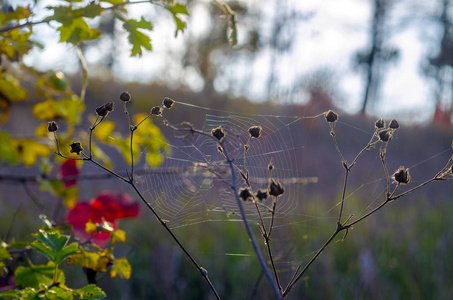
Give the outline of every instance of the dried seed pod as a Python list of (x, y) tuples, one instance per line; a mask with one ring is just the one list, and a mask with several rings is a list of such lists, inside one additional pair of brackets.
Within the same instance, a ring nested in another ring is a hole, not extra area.
[(253, 196), (248, 188), (244, 188), (239, 191), (239, 196), (243, 201), (247, 201), (248, 199), (253, 198)]
[(383, 142), (388, 142), (391, 138), (391, 133), (389, 129), (385, 129), (387, 130), (383, 130), (379, 132), (379, 139)]
[(223, 139), (225, 135), (224, 131), (221, 127), (217, 127), (215, 128), (211, 131), (211, 135), (220, 141)]
[(80, 142), (75, 142), (70, 145), (71, 148), (70, 153), (77, 153), (75, 154), (80, 155), (80, 152), (84, 151), (83, 150), (82, 146), (81, 146)]
[(261, 126), (253, 126), (248, 129), (248, 131), (249, 133), (252, 138), (259, 138), (261, 134), (262, 128)]
[(269, 195), (277, 197), (283, 194), (284, 193), (284, 189), (282, 185), (278, 182), (275, 182), (273, 179), (270, 184), (268, 189)]
[(410, 178), (409, 169), (404, 167), (405, 166), (402, 166), (398, 168), (398, 169), (393, 175), (394, 180), (399, 183), (402, 184), (406, 184), (410, 182)]
[(52, 122), (48, 122), (48, 124), (47, 128), (49, 132), (56, 132), (58, 129), (58, 124), (54, 121), (50, 121)]
[(154, 115), (158, 116), (162, 115), (162, 111), (160, 106), (156, 106), (151, 109), (151, 114)]
[(96, 114), (102, 117), (105, 117), (109, 112), (106, 107), (107, 106), (104, 105), (97, 107), (95, 111), (96, 111)]
[(375, 127), (379, 129), (382, 128), (386, 127), (385, 126), (385, 121), (382, 118), (378, 119), (375, 123)]
[(114, 110), (114, 103), (110, 102), (105, 104), (104, 105), (108, 112), (110, 112)]
[(258, 190), (255, 195), (258, 200), (262, 201), (268, 198), (269, 195), (267, 190)]
[(392, 119), (389, 124), (389, 128), (394, 129), (398, 129), (399, 127), (399, 123), (394, 119)]
[(173, 99), (167, 97), (165, 98), (164, 99), (162, 105), (163, 103), (163, 107), (164, 106), (168, 109), (172, 108), (175, 102)]
[(122, 94), (120, 96), (120, 100), (124, 102), (127, 102), (131, 101), (131, 97), (130, 93), (125, 91), (126, 92), (122, 92)]
[(338, 120), (338, 114), (331, 110), (328, 111), (324, 114), (326, 115), (324, 115), (327, 122), (332, 123)]

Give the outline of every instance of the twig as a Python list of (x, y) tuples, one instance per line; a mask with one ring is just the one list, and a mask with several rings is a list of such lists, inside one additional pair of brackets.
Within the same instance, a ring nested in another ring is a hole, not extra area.
[[(207, 274), (207, 270), (200, 266), (178, 239), (173, 232), (167, 225), (165, 221), (161, 218), (157, 212), (146, 199), (145, 199), (136, 186), (133, 180), (133, 173), (130, 174), (127, 179), (124, 177), (111, 170), (100, 163), (94, 160), (91, 155), (91, 145), (92, 133), (98, 125), (102, 122), (104, 118), (101, 118), (99, 122), (94, 124), (90, 129), (90, 154), (88, 157), (82, 150), (79, 154), (83, 156), (83, 158), (74, 158), (65, 156), (61, 153), (59, 149), (57, 136), (54, 131), (54, 135), (56, 140), (57, 150), (56, 154), (67, 159), (89, 161), (116, 177), (131, 185), (134, 190), (142, 201), (151, 211), (156, 218), (182, 250), (186, 254), (208, 284), (217, 299), (221, 299), (215, 288), (209, 278)], [(131, 167), (132, 173), (133, 171), (133, 164), (132, 137), (134, 132), (137, 128), (137, 126), (133, 126), (130, 119), (129, 114), (126, 107), (126, 103), (124, 101), (124, 111), (127, 117), (131, 134), (131, 149), (132, 163)]]
[(165, 120), (166, 124), (171, 128), (176, 131), (186, 131), (192, 133), (196, 133), (207, 137), (212, 139), (218, 143), (222, 151), (221, 153), (224, 157), (231, 171), (231, 175), (232, 187), (239, 210), (248, 235), (249, 237), (258, 260), (265, 275), (271, 285), (273, 291), (277, 299), (282, 299), (282, 294), (272, 277), (272, 275), (269, 270), (267, 266), (263, 256), (258, 246), (252, 231), (249, 223), (241, 200), (239, 197), (236, 181), (236, 177), (235, 166), (232, 159), (229, 157), (227, 148), (224, 145), (224, 140), (220, 141), (216, 138), (211, 135), (204, 132), (200, 130), (193, 128), (190, 123), (188, 128), (179, 128), (172, 125), (167, 121)]

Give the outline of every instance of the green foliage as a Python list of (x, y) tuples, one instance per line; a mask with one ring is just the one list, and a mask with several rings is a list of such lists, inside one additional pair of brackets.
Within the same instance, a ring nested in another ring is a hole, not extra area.
[(67, 42), (75, 45), (82, 41), (90, 40), (99, 38), (102, 34), (97, 30), (89, 27), (84, 18), (93, 18), (98, 16), (101, 14), (102, 10), (101, 6), (97, 4), (90, 4), (86, 6), (78, 9), (73, 9), (73, 5), (65, 6), (61, 6), (49, 7), (49, 9), (53, 10), (54, 14), (46, 19), (46, 21), (50, 21), (50, 20), (59, 22), (62, 25), (57, 29), (60, 33), (60, 42)]
[[(65, 187), (56, 171), (63, 159), (57, 155), (53, 156), (56, 142), (58, 155), (73, 159), (68, 146), (75, 139), (80, 140), (86, 149), (83, 154), (91, 155), (106, 168), (111, 168), (110, 160), (91, 137), (91, 132), (76, 132), (76, 126), (81, 124), (85, 108), (84, 97), (88, 80), (88, 74), (82, 48), (84, 42), (99, 39), (103, 33), (88, 20), (102, 16), (107, 11), (112, 12), (117, 22), (121, 22), (131, 48), (131, 56), (139, 56), (152, 49), (149, 33), (153, 28), (153, 24), (142, 16), (137, 20), (128, 17), (127, 6), (135, 3), (122, 0), (102, 0), (98, 1), (64, 0), (47, 7), (51, 14), (44, 19), (36, 20), (35, 6), (17, 6), (14, 11), (6, 13), (0, 12), (0, 99), (1, 123), (8, 122), (9, 112), (17, 102), (34, 100), (30, 115), (43, 123), (34, 130), (35, 137), (22, 138), (0, 129), (0, 163), (19, 164), (28, 167), (38, 166), (41, 172), (39, 178), (40, 188), (61, 200), (65, 208), (74, 208), (79, 195), (77, 186)], [(0, 293), (0, 299), (102, 299), (107, 296), (100, 288), (91, 284), (79, 289), (72, 289), (66, 286), (66, 278), (62, 263), (90, 269), (96, 272), (109, 273), (110, 277), (131, 278), (131, 267), (126, 257), (115, 258), (112, 247), (117, 243), (126, 241), (126, 232), (105, 221), (101, 224), (87, 223), (85, 232), (92, 230), (96, 232), (109, 231), (112, 248), (103, 249), (89, 243), (69, 242), (71, 237), (61, 232), (69, 228), (63, 224), (57, 227), (45, 216), (41, 214), (42, 228), (35, 234), (32, 242), (16, 242), (12, 239), (7, 243), (0, 241), (0, 275), (4, 275), (7, 269), (13, 269), (16, 285), (14, 289)], [(54, 70), (43, 73), (23, 64), (22, 58), (32, 50), (44, 47), (33, 39), (34, 27), (38, 24), (46, 24), (54, 29), (61, 43), (67, 43), (78, 50), (82, 65), (83, 81), (82, 90), (78, 96), (71, 88), (69, 81), (61, 71)], [(131, 150), (135, 157), (146, 157), (146, 162), (153, 167), (159, 166), (168, 152), (167, 142), (158, 127), (153, 124), (147, 115), (139, 115), (134, 118), (135, 124), (141, 124), (133, 133), (133, 141), (115, 131), (114, 123), (102, 119), (93, 134), (101, 143), (112, 146), (122, 153), (128, 163), (132, 163)], [(183, 4), (162, 0), (149, 3), (171, 13), (176, 24), (175, 36), (187, 28), (182, 16), (190, 14)], [(65, 124), (59, 128), (57, 141), (55, 132), (47, 132), (47, 122), (56, 120)], [(31, 253), (38, 253), (48, 259), (46, 263), (33, 264)], [(34, 0), (36, 5), (41, 0)]]
[(78, 252), (78, 248), (77, 243), (73, 243), (66, 246), (66, 245), (69, 240), (69, 236), (62, 235), (57, 231), (52, 232), (48, 232), (41, 230), (33, 236), (37, 239), (30, 244), (40, 253), (46, 256), (46, 257), (57, 265), (67, 258), (71, 255)]
[(104, 292), (99, 288), (92, 284), (90, 284), (80, 289), (76, 290), (73, 291), (74, 295), (76, 295), (79, 299), (84, 300), (91, 300), (102, 299), (106, 296)]
[(35, 265), (30, 262), (28, 267), (19, 266), (15, 272), (16, 282), (17, 284), (36, 289), (40, 289), (42, 285), (50, 285), (53, 283), (54, 279), (61, 284), (65, 284), (65, 279), (64, 274), (61, 270), (57, 269), (55, 265), (51, 260), (45, 265)]
[[(126, 258), (115, 258), (113, 255), (113, 248), (103, 249), (96, 248), (92, 251), (87, 250), (81, 245), (76, 242), (68, 244), (70, 237), (61, 233), (59, 227), (54, 227), (49, 219), (45, 216), (41, 214), (40, 218), (43, 224), (43, 228), (33, 235), (35, 240), (30, 243), (16, 243), (13, 241), (8, 245), (7, 243), (0, 241), (0, 267), (5, 267), (5, 263), (13, 259), (8, 250), (21, 249), (24, 251), (34, 250), (46, 257), (49, 261), (45, 264), (34, 265), (27, 255), (26, 259), (27, 265), (17, 267), (14, 273), (16, 285), (23, 288), (18, 288), (0, 293), (0, 299), (102, 299), (106, 297), (105, 293), (96, 285), (90, 284), (79, 289), (72, 289), (66, 286), (66, 280), (64, 272), (59, 266), (65, 260), (70, 264), (92, 269), (101, 272), (110, 272), (110, 277), (130, 278), (131, 272), (131, 268)], [(118, 241), (125, 241), (125, 232), (119, 229), (114, 231), (114, 235)]]
[(165, 4), (164, 7), (171, 12), (174, 18), (176, 25), (175, 37), (177, 37), (177, 35), (179, 31), (184, 32), (184, 31), (186, 27), (186, 23), (182, 21), (179, 15), (189, 15), (189, 13), (184, 5), (177, 3), (174, 3), (170, 4)]
[[(153, 124), (152, 121), (143, 114), (139, 114), (133, 118), (136, 125), (137, 124), (144, 120), (135, 132), (132, 144), (132, 149), (134, 157), (138, 157), (142, 150), (146, 150), (146, 160), (149, 165), (153, 167), (159, 166), (163, 161), (165, 154), (169, 154), (168, 142), (162, 134), (158, 127)], [(94, 134), (99, 141), (114, 147), (120, 151), (129, 165), (132, 162), (131, 157), (131, 145), (130, 140), (121, 136), (120, 132), (114, 132), (115, 124), (110, 121), (104, 121), (98, 125), (94, 131)]]
[(130, 44), (132, 45), (131, 56), (135, 56), (139, 55), (140, 56), (143, 54), (142, 49), (143, 48), (150, 51), (152, 47), (151, 46), (151, 42), (150, 38), (139, 30), (140, 29), (152, 30), (152, 24), (141, 17), (140, 22), (132, 19), (128, 19), (124, 20), (123, 28), (128, 32), (128, 39)]

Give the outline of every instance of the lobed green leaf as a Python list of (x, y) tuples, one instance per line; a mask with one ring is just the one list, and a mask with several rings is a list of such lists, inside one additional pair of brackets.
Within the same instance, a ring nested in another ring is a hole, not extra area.
[(95, 285), (91, 284), (77, 290), (74, 290), (74, 295), (76, 295), (79, 299), (84, 300), (89, 300), (104, 299), (106, 296), (104, 292), (98, 287)]

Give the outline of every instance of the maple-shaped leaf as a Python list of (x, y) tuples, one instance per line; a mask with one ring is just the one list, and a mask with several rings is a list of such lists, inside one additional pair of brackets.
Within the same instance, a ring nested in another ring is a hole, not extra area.
[(138, 29), (152, 30), (152, 24), (144, 19), (142, 16), (140, 21), (130, 19), (124, 20), (123, 28), (128, 32), (128, 39), (131, 45), (132, 45), (131, 56), (137, 56), (137, 55), (141, 56), (143, 54), (142, 47), (149, 51), (151, 50), (151, 39), (145, 34)]
[(78, 9), (73, 9), (72, 6), (65, 6), (47, 7), (55, 12), (55, 13), (44, 20), (49, 21), (56, 21), (62, 24), (58, 29), (60, 32), (60, 42), (66, 42), (74, 44), (78, 44), (80, 41), (96, 39), (100, 37), (101, 33), (97, 30), (89, 27), (84, 18), (93, 18), (99, 16), (103, 10), (101, 6), (97, 4), (91, 4)]
[(73, 243), (67, 246), (66, 245), (69, 239), (69, 236), (63, 235), (57, 231), (53, 232), (48, 232), (41, 230), (36, 234), (34, 234), (36, 240), (30, 244), (39, 252), (44, 255), (57, 265), (71, 255), (75, 254), (79, 251), (77, 243)]
[(181, 14), (185, 15), (189, 15), (189, 12), (188, 12), (186, 7), (183, 5), (179, 3), (176, 3), (172, 4), (166, 4), (165, 7), (167, 10), (171, 12), (173, 16), (176, 23), (176, 27), (175, 36), (176, 38), (179, 31), (183, 32), (186, 27), (186, 22), (182, 21), (179, 15)]

